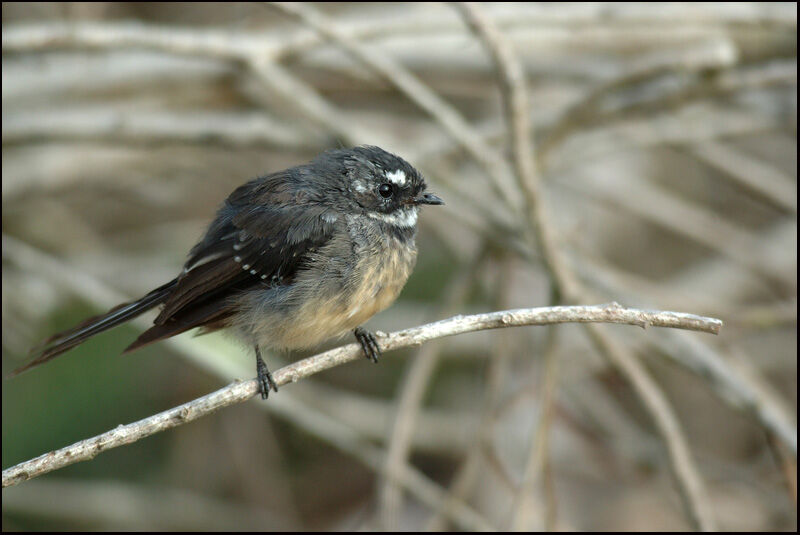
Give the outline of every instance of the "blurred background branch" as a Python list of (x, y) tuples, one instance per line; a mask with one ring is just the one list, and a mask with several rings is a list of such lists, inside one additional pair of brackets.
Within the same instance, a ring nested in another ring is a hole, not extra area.
[[(220, 529), (427, 529), (467, 528), (654, 530), (711, 526), (731, 530), (796, 530), (796, 324), (797, 316), (796, 5), (772, 3), (700, 4), (489, 4), (477, 6), (500, 54), (448, 4), (170, 4), (3, 4), (3, 370), (12, 370), (39, 339), (121, 299), (139, 294), (171, 278), (222, 198), (248, 178), (301, 163), (326, 148), (364, 143), (381, 145), (414, 163), (448, 205), (421, 218), (419, 265), (399, 301), (370, 324), (388, 332), (451, 314), (545, 305), (559, 298), (580, 303), (616, 301), (640, 308), (681, 310), (725, 319), (724, 335), (711, 340), (689, 333), (567, 327), (474, 333), (424, 345), (407, 359), (388, 357), (379, 366), (353, 365), (319, 374), (269, 399), (270, 420), (256, 402), (216, 415), (42, 478), (48, 496), (71, 487), (85, 514), (33, 503), (22, 487), (3, 490), (4, 529), (197, 529), (192, 510), (217, 511)], [(52, 364), (3, 385), (3, 467), (182, 403), (235, 378), (249, 354), (217, 336), (183, 339), (124, 358), (110, 358), (137, 334), (133, 326), (110, 333)], [(145, 513), (135, 519), (112, 505), (132, 499)], [(151, 488), (164, 488), (165, 509), (140, 497)], [(182, 356), (181, 344), (191, 344), (192, 361), (162, 357), (166, 347)], [(89, 507), (96, 496), (106, 496), (109, 508)], [(689, 460), (688, 480), (677, 459)], [(399, 485), (395, 474), (415, 474)]]

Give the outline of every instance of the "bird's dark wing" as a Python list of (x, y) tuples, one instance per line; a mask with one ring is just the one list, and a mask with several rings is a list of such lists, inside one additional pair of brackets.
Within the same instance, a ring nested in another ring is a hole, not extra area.
[(87, 319), (72, 328), (55, 334), (31, 349), (31, 359), (27, 363), (13, 371), (6, 377), (11, 377), (44, 363), (79, 345), (88, 339), (94, 336), (128, 321), (155, 307), (164, 302), (177, 282), (177, 278), (134, 301), (118, 305), (107, 312)]
[(153, 326), (127, 348), (126, 352), (199, 326), (218, 327), (225, 324), (225, 319), (236, 312), (230, 306), (230, 297), (242, 291), (290, 283), (306, 261), (308, 252), (325, 244), (333, 235), (339, 221), (337, 213), (328, 207), (309, 201), (309, 196), (302, 191), (292, 191), (285, 175), (273, 175), (244, 184), (230, 196), (203, 238), (192, 250), (184, 268)]

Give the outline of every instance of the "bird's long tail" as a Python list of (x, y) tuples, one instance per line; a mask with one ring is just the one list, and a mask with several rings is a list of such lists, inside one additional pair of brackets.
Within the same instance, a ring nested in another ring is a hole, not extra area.
[(29, 362), (10, 373), (7, 377), (12, 377), (48, 361), (77, 346), (92, 337), (134, 318), (164, 302), (176, 284), (177, 278), (150, 292), (138, 300), (116, 306), (104, 314), (92, 317), (72, 328), (54, 335), (45, 340), (30, 350), (32, 358)]

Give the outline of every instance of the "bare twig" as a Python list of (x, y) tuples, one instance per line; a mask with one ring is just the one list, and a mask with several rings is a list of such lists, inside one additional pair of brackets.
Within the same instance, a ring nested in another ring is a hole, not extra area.
[(709, 142), (689, 148), (688, 151), (703, 161), (723, 171), (725, 176), (729, 177), (757, 195), (768, 200), (775, 205), (791, 213), (797, 213), (797, 189), (796, 180), (784, 173), (775, 166), (719, 142)]
[(763, 378), (745, 368), (741, 362), (737, 365), (725, 358), (709, 345), (683, 336), (663, 336), (652, 340), (663, 354), (703, 377), (713, 377), (712, 388), (724, 399), (744, 412), (749, 413), (772, 435), (781, 439), (795, 459), (797, 458), (797, 425), (792, 420), (791, 411)]
[[(55, 522), (82, 524), (93, 522), (123, 530), (152, 530), (155, 524), (169, 531), (228, 531), (234, 525), (253, 531), (262, 531), (265, 527), (288, 532), (302, 531), (302, 525), (269, 510), (270, 505), (246, 506), (237, 504), (228, 498), (214, 498), (188, 488), (171, 488), (162, 484), (133, 483), (109, 480), (92, 480), (77, 477), (41, 479), (3, 493), (3, 505), (6, 514), (29, 516), (43, 515)], [(175, 515), (176, 510), (186, 514)]]
[(101, 23), (71, 23), (32, 24), (22, 24), (4, 29), (2, 40), (2, 49), (3, 53), (38, 52), (56, 49), (75, 49), (104, 50), (110, 48), (130, 49), (137, 48), (168, 51), (177, 54), (227, 60), (235, 60), (265, 48), (266, 42), (260, 39), (242, 38), (229, 31), (200, 31), (194, 28), (169, 27), (134, 23), (115, 24)]
[[(385, 466), (385, 456), (381, 448), (362, 438), (349, 427), (308, 408), (296, 403), (287, 408), (281, 397), (269, 403), (261, 403), (262, 407), (274, 405), (271, 411), (280, 415), (291, 424), (323, 438), (341, 452), (353, 457), (359, 462), (378, 473), (382, 473)], [(447, 498), (447, 494), (439, 485), (406, 463), (399, 472), (387, 475), (403, 486), (421, 502), (433, 509), (438, 509)], [(448, 518), (462, 529), (477, 531), (497, 530), (485, 518), (463, 502), (459, 501), (448, 512)]]
[[(479, 330), (530, 325), (546, 325), (575, 322), (598, 322), (621, 323), (643, 327), (652, 326), (679, 328), (717, 334), (723, 325), (720, 320), (676, 312), (662, 311), (649, 311), (630, 309), (614, 303), (608, 305), (534, 308), (501, 311), (467, 316), (458, 316), (410, 329), (389, 334), (378, 332), (381, 350), (386, 351), (419, 344), (435, 339)], [(258, 384), (256, 379), (245, 381), (238, 381), (220, 390), (169, 410), (128, 425), (121, 425), (113, 430), (62, 449), (51, 452), (3, 471), (3, 487), (13, 485), (77, 462), (91, 459), (103, 451), (133, 442), (161, 431), (187, 423), (212, 413), (224, 407), (243, 402), (258, 394)], [(276, 371), (273, 375), (278, 386), (297, 381), (325, 370), (363, 357), (359, 344), (349, 344), (297, 362)]]
[[(519, 61), (508, 43), (502, 36), (494, 24), (476, 3), (458, 3), (459, 9), (492, 55), (500, 78), (505, 110), (514, 149), (513, 154), (518, 183), (525, 196), (525, 215), (529, 229), (537, 239), (544, 263), (555, 290), (554, 294), (569, 302), (578, 302), (581, 296), (580, 284), (565, 262), (561, 250), (557, 248), (544, 205), (541, 186), (534, 159), (529, 134), (526, 86)], [(595, 348), (629, 380), (653, 419), (666, 444), (670, 457), (672, 470), (687, 513), (694, 526), (704, 530), (714, 530), (714, 524), (709, 503), (698, 472), (693, 463), (686, 440), (666, 398), (638, 361), (598, 326), (586, 326)]]
[(291, 104), (310, 121), (323, 126), (346, 143), (353, 145), (366, 142), (375, 138), (364, 134), (363, 129), (329, 103), (313, 88), (292, 75), (273, 60), (268, 41), (239, 36), (226, 31), (200, 32), (194, 29), (167, 28), (138, 24), (69, 24), (63, 25), (22, 26), (3, 33), (2, 52), (47, 50), (53, 47), (99, 50), (140, 48), (185, 56), (208, 58), (231, 62), (247, 68), (264, 84)]
[(146, 146), (160, 145), (166, 142), (207, 145), (214, 144), (226, 147), (257, 146), (272, 146), (282, 148), (308, 148), (319, 149), (324, 143), (318, 138), (315, 144), (313, 136), (287, 121), (282, 121), (265, 114), (203, 113), (180, 114), (161, 111), (150, 113), (126, 113), (105, 108), (51, 111), (47, 113), (9, 113), (3, 118), (2, 141), (3, 145), (35, 142), (66, 141), (121, 142)]
[[(534, 27), (545, 30), (551, 28), (569, 28), (569, 35), (557, 34), (552, 40), (561, 40), (572, 37), (574, 31), (577, 43), (585, 42), (587, 33), (596, 33), (599, 29), (610, 33), (631, 32), (641, 40), (638, 44), (646, 44), (654, 35), (658, 39), (671, 36), (684, 41), (687, 33), (674, 34), (673, 26), (692, 27), (704, 33), (698, 35), (714, 36), (719, 34), (720, 27), (770, 28), (791, 32), (796, 30), (796, 11), (789, 5), (774, 4), (769, 6), (750, 4), (729, 5), (721, 4), (706, 4), (695, 8), (690, 4), (632, 5), (608, 9), (604, 4), (576, 6), (572, 9), (554, 5), (530, 4), (525, 10), (502, 8), (493, 11), (493, 15), (503, 28), (509, 30)], [(117, 23), (82, 21), (49, 21), (32, 23), (15, 23), (3, 31), (3, 52), (36, 51), (68, 46), (76, 33), (103, 34), (103, 29), (111, 27), (111, 33), (117, 35), (136, 30), (140, 25), (132, 23)], [(431, 13), (408, 10), (408, 14), (384, 19), (350, 20), (341, 24), (355, 39), (368, 39), (407, 34), (415, 38), (422, 32), (434, 35), (457, 32), (461, 29), (443, 10), (438, 17)], [(198, 41), (213, 42), (227, 41), (229, 46), (244, 48), (268, 48), (275, 56), (299, 53), (319, 45), (320, 39), (314, 35), (282, 36), (280, 40), (267, 39), (262, 31), (231, 31), (214, 28), (194, 28), (190, 30), (177, 26), (162, 29), (166, 35), (186, 33), (197, 35)]]
[[(510, 341), (510, 333), (502, 331), (497, 333), (489, 355), (490, 360), (487, 374), (477, 429), (473, 434), (465, 457), (456, 473), (450, 481), (448, 498), (427, 522), (425, 531), (445, 531), (446, 527), (445, 518), (449, 516), (451, 505), (465, 499), (480, 479), (480, 469), (483, 464), (484, 450), (492, 441), (493, 424), (495, 420), (495, 410), (501, 395), (502, 388), (508, 377), (509, 362), (515, 353)], [(513, 259), (505, 258), (499, 267), (500, 275), (495, 282), (494, 297), (492, 303), (494, 308), (507, 308), (510, 295), (510, 290), (514, 282), (513, 271)]]
[[(576, 105), (575, 116), (569, 114), (554, 128), (564, 128), (563, 133), (554, 133), (552, 142), (547, 142), (548, 157), (551, 151), (564, 141), (566, 135), (573, 130), (593, 128), (622, 120), (649, 116), (676, 109), (705, 100), (748, 90), (785, 86), (796, 86), (797, 80), (796, 62), (775, 61), (762, 65), (749, 66), (744, 68), (723, 70), (716, 76), (707, 77), (700, 73), (692, 73), (693, 83), (682, 83), (677, 90), (669, 91), (655, 98), (634, 102), (619, 108), (593, 113), (593, 94), (588, 97), (591, 105), (586, 109)], [(606, 89), (600, 88), (599, 95), (603, 95)]]
[[(671, 359), (700, 377), (711, 378), (708, 385), (722, 400), (734, 409), (751, 414), (763, 428), (781, 439), (795, 458), (797, 454), (797, 429), (788, 409), (766, 381), (753, 370), (749, 371), (733, 364), (710, 345), (673, 333), (673, 335), (659, 336), (647, 342), (655, 344), (659, 353)], [(600, 277), (607, 292), (626, 300), (640, 300), (649, 293), (636, 287), (628, 280), (614, 280), (610, 274), (604, 272), (601, 265), (588, 262), (584, 256), (582, 267), (595, 278)], [(708, 272), (702, 279), (715, 281), (729, 288), (727, 298), (731, 300), (729, 307), (749, 291), (750, 286), (743, 281), (748, 272), (740, 272), (732, 278), (724, 276), (724, 264), (715, 261), (706, 263)], [(782, 249), (795, 238), (795, 223), (787, 223), (785, 229), (779, 229), (766, 235), (764, 241)], [(684, 291), (693, 295), (704, 284), (690, 285), (681, 280), (661, 284), (663, 291)], [(763, 258), (769, 258), (769, 254), (760, 248), (753, 255)], [(796, 303), (787, 307), (793, 312), (796, 323)], [(703, 310), (708, 310), (700, 301), (695, 306)], [(727, 305), (718, 301), (720, 311)], [(631, 346), (632, 351), (638, 350), (638, 346)], [(689, 299), (681, 300), (685, 302), (693, 302)], [(767, 260), (771, 265), (777, 262)], [(710, 292), (714, 293), (714, 288), (709, 288)]]
[(360, 43), (346, 33), (339, 30), (336, 23), (304, 3), (282, 2), (270, 2), (276, 7), (299, 18), (316, 31), (335, 42), (360, 61), (389, 81), (438, 122), (449, 136), (458, 141), (471, 156), (482, 165), (489, 176), (493, 179), (491, 183), (510, 208), (518, 208), (518, 203), (512, 187), (507, 178), (507, 165), (504, 159), (480, 137), (474, 129), (462, 116), (458, 110), (443, 100), (423, 82), (401, 64), (390, 57)]
[(536, 242), (531, 245), (531, 250), (536, 250), (536, 243), (541, 251), (544, 264), (560, 295), (568, 302), (578, 302), (578, 282), (565, 265), (562, 253), (555, 245), (555, 239), (542, 198), (539, 174), (533, 151), (533, 141), (530, 131), (530, 115), (527, 92), (522, 67), (507, 40), (503, 39), (496, 27), (475, 3), (456, 3), (469, 25), (482, 40), (493, 57), (501, 84), (506, 122), (512, 141), (512, 155), (517, 185), (524, 195), (524, 216)]
[(670, 460), (670, 466), (677, 481), (683, 504), (694, 526), (705, 531), (713, 531), (714, 523), (709, 502), (704, 490), (702, 481), (692, 459), (688, 444), (678, 421), (664, 395), (634, 356), (595, 326), (590, 325), (587, 329), (595, 344), (619, 371), (625, 375), (653, 419), (654, 423), (666, 445)]
[(795, 507), (797, 504), (797, 468), (796, 457), (792, 458), (788, 456), (783, 452), (781, 442), (771, 432), (765, 432), (766, 440), (777, 466), (783, 474), (787, 492)]
[[(520, 486), (515, 496), (510, 523), (511, 531), (525, 531), (530, 523), (529, 515), (530, 511), (526, 504), (532, 497), (541, 472), (543, 477), (548, 473), (550, 430), (553, 413), (554, 399), (559, 378), (558, 369), (558, 356), (556, 352), (558, 335), (558, 329), (554, 327), (548, 331), (544, 352), (545, 368), (536, 424)], [(554, 493), (546, 492), (546, 509), (544, 526), (547, 531), (555, 531), (556, 506)]]
[(348, 145), (356, 145), (367, 142), (376, 143), (376, 135), (369, 134), (356, 122), (352, 120), (330, 103), (314, 88), (293, 75), (286, 69), (272, 60), (268, 53), (247, 55), (244, 60), (256, 77), (265, 85), (295, 107), (307, 120), (324, 127)]
[(646, 83), (666, 75), (674, 75), (681, 72), (696, 72), (708, 69), (728, 67), (734, 65), (738, 58), (735, 46), (727, 40), (716, 39), (710, 42), (705, 42), (677, 54), (673, 51), (660, 61), (654, 63), (650, 62), (643, 66), (634, 65), (626, 74), (616, 77), (594, 89), (564, 111), (560, 117), (547, 129), (546, 136), (542, 144), (540, 158), (546, 162), (552, 149), (561, 144), (572, 132), (582, 130), (599, 116), (604, 115), (601, 106), (606, 98), (617, 92)]
[[(563, 172), (579, 167), (610, 154), (665, 145), (688, 145), (779, 128), (781, 123), (778, 119), (727, 107), (709, 106), (701, 108), (685, 106), (637, 119), (620, 118), (619, 122), (595, 128), (588, 128), (568, 139), (553, 152), (548, 159), (547, 169), (549, 173)], [(696, 104), (694, 100), (685, 104)]]
[(707, 209), (700, 203), (684, 199), (650, 182), (611, 172), (598, 173), (588, 168), (584, 173), (577, 174), (565, 186), (580, 194), (603, 200), (613, 206), (622, 208), (639, 217), (687, 237), (720, 253), (773, 283), (790, 287), (797, 276), (778, 265), (764, 263), (762, 258), (753, 255), (751, 251), (758, 250), (762, 237), (756, 233)]
[[(399, 393), (394, 419), (388, 441), (385, 474), (398, 473), (406, 463), (412, 446), (413, 431), (418, 422), (422, 402), (428, 386), (440, 360), (441, 348), (433, 344), (428, 344), (421, 348), (409, 363), (409, 367)], [(483, 247), (473, 261), (464, 263), (464, 268), (450, 283), (439, 314), (451, 314), (460, 308), (474, 282), (476, 276), (484, 265), (485, 256)], [(391, 478), (386, 478), (380, 491), (381, 513), (381, 522), (384, 530), (393, 531), (397, 529), (397, 520), (402, 506), (403, 496), (400, 489)]]

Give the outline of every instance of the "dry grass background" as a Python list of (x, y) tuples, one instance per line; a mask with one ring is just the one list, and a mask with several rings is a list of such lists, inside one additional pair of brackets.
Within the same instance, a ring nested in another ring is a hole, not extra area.
[[(504, 329), (455, 337), (386, 355), (379, 366), (353, 363), (283, 388), (265, 404), (255, 400), (3, 491), (3, 529), (502, 529), (615, 530), (656, 529), (796, 530), (797, 41), (795, 4), (492, 4), (473, 9), (444, 4), (67, 4), (2, 4), (3, 372), (19, 364), (32, 344), (53, 331), (170, 279), (226, 194), (249, 178), (306, 161), (324, 149), (368, 142), (398, 153), (418, 167), (448, 206), (421, 215), (418, 267), (397, 304), (370, 322), (373, 329), (394, 330), (454, 314), (551, 304), (555, 298), (565, 302), (608, 302), (716, 316), (727, 323), (720, 336), (615, 326)], [(117, 354), (137, 334), (133, 326), (101, 336), (65, 357), (3, 385), (3, 467), (187, 401), (253, 372), (250, 353), (215, 335), (162, 344), (121, 359)], [(287, 356), (272, 355), (273, 368)]]

